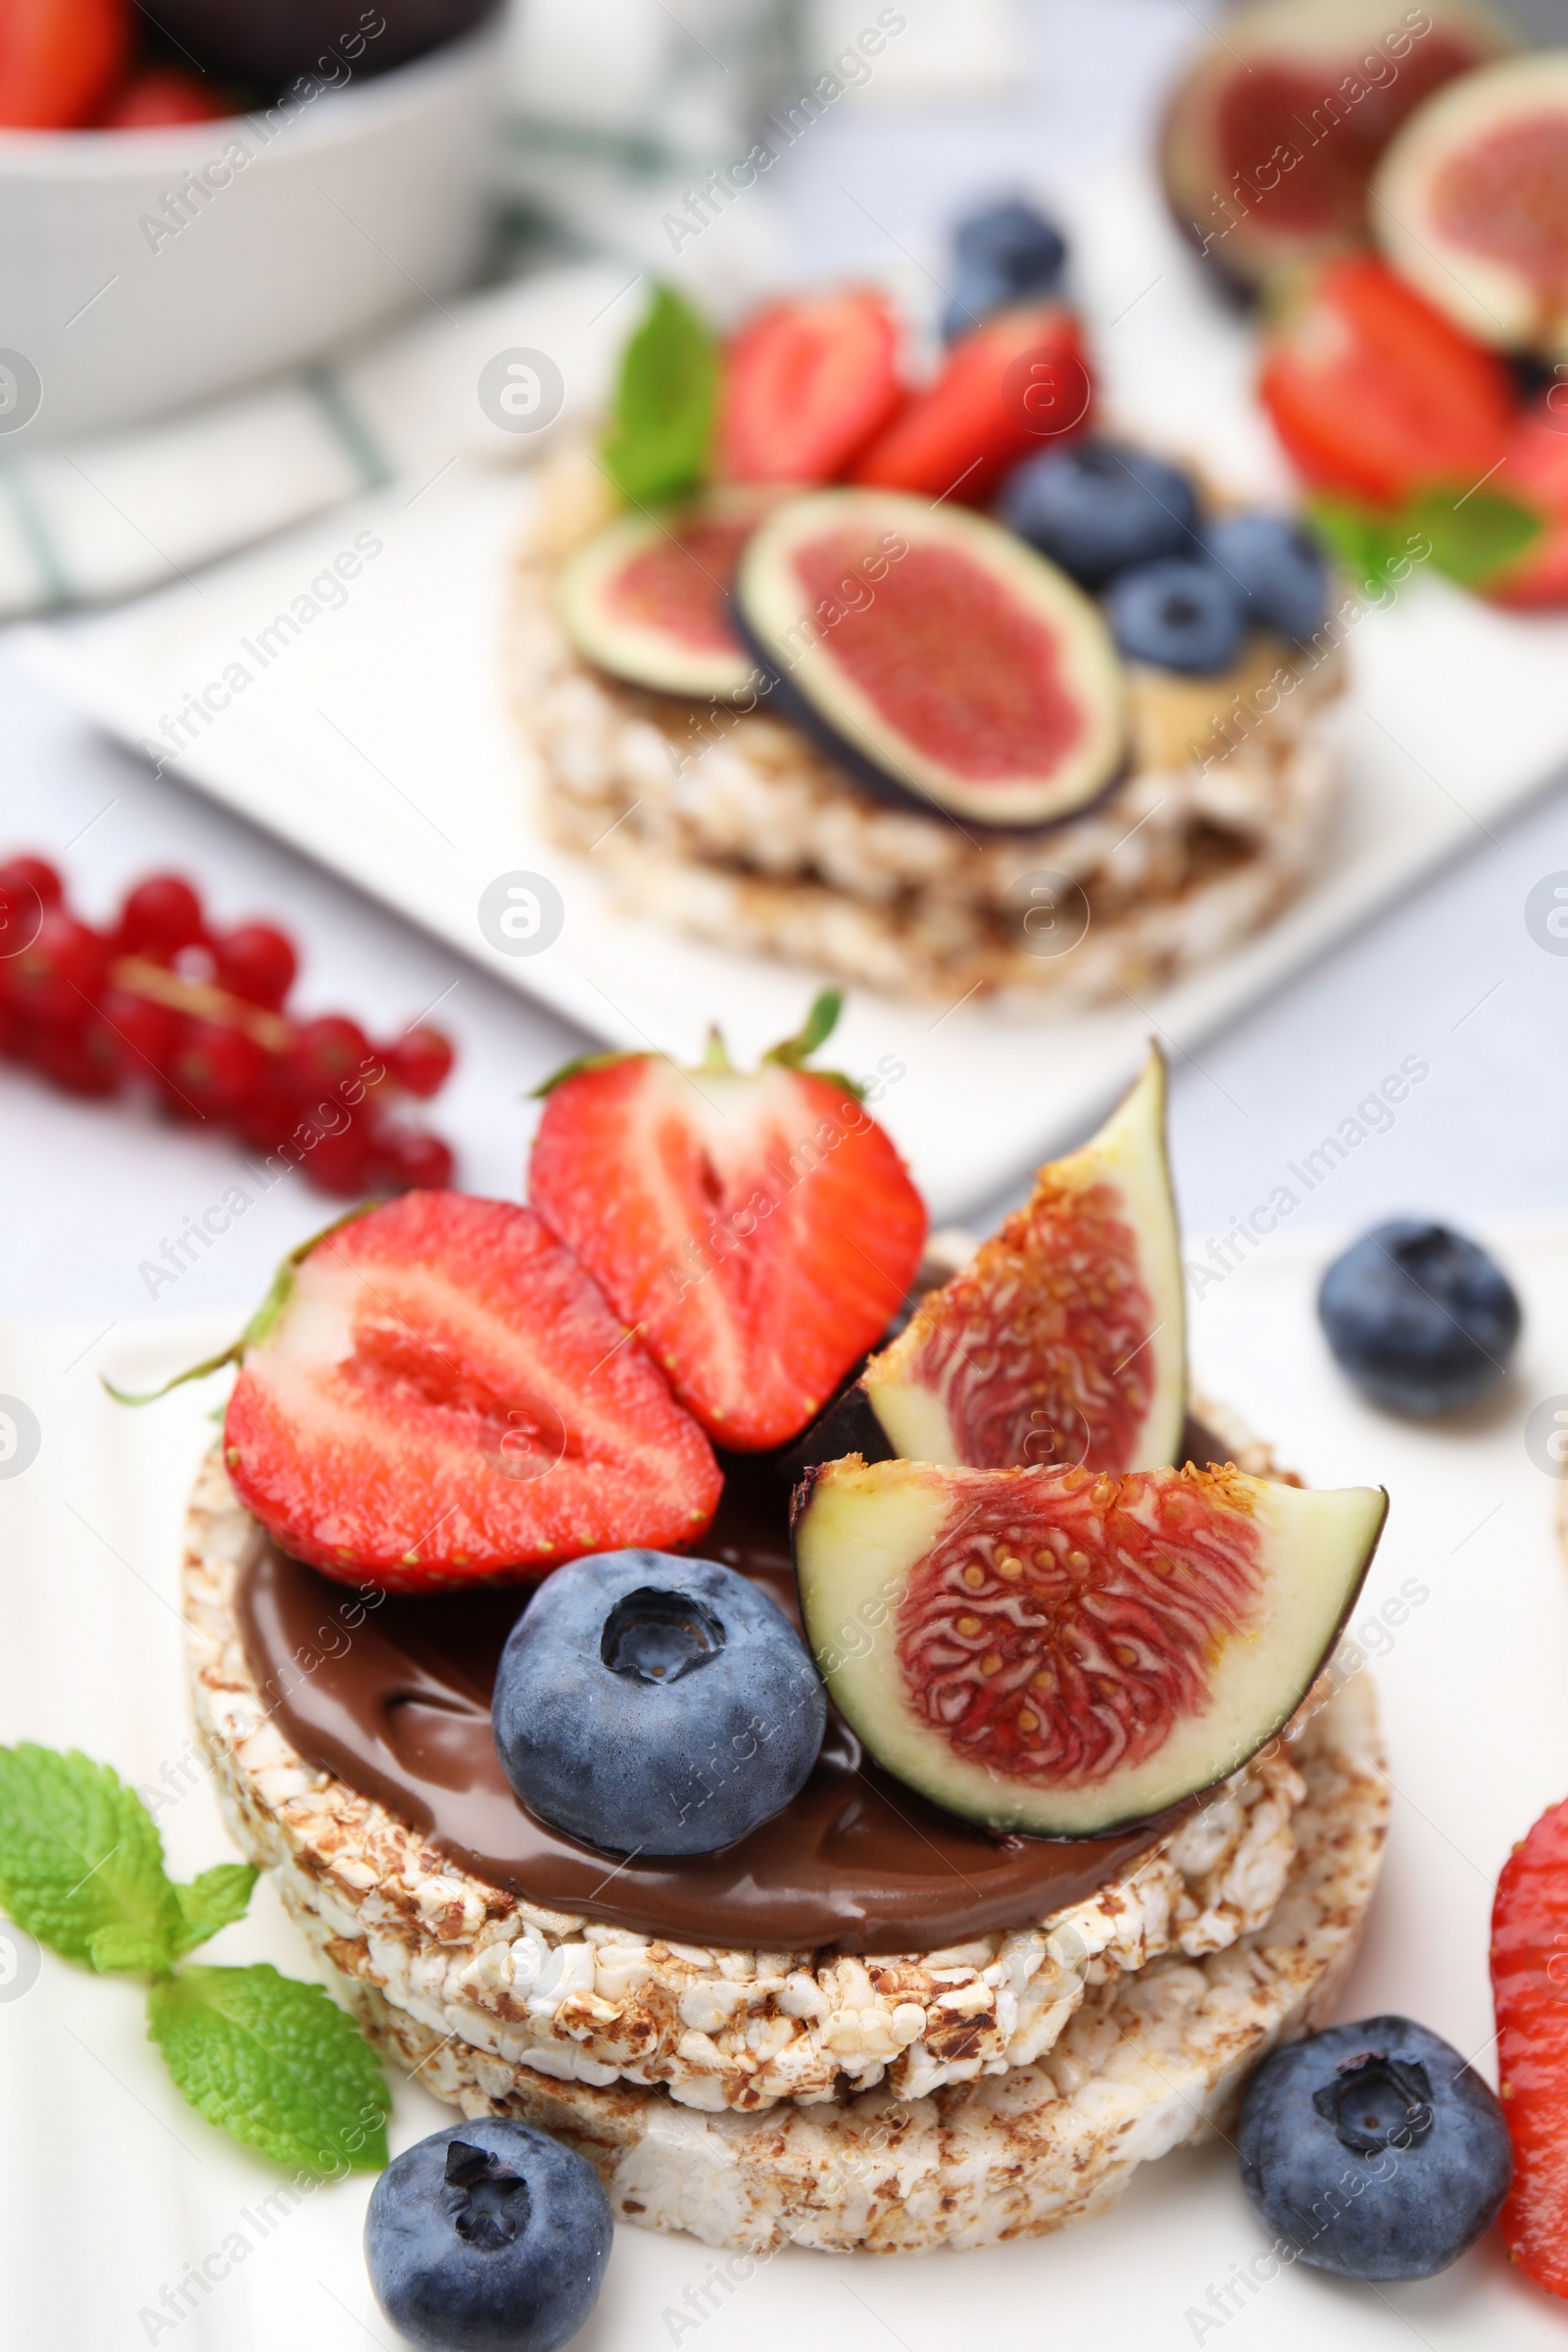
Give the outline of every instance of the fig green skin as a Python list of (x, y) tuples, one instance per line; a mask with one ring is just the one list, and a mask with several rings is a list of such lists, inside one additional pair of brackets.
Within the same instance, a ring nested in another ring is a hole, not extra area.
[(739, 598), (731, 596), (730, 622), (765, 679), (763, 690), (775, 714), (796, 726), (856, 783), (885, 805), (916, 812), (964, 832), (995, 838), (1030, 839), (1074, 821), (1103, 802), (1125, 780), (1131, 761), (1130, 750), (1115, 770), (1073, 807), (1027, 825), (1013, 823), (990, 824), (967, 809), (960, 818), (925, 791), (912, 787), (893, 765), (874, 761), (856, 744), (844, 737), (812, 703), (793, 687), (787, 674), (780, 671), (751, 626)]
[[(840, 1669), (843, 1660), (835, 1655), (840, 1629), (822, 1609), (801, 1557), (803, 1534), (820, 1485), (839, 1466), (836, 1461), (817, 1459), (805, 1467), (791, 1498), (790, 1525), (805, 1629), (835, 1707), (870, 1756), (886, 1771), (959, 1817), (977, 1821), (997, 1834), (1066, 1843), (1115, 1837), (1135, 1828), (1165, 1830), (1191, 1814), (1282, 1733), (1331, 1660), (1363, 1591), (1387, 1521), (1388, 1493), (1381, 1489), (1383, 1508), (1345, 1592), (1331, 1630), (1298, 1673), (1290, 1703), (1258, 1731), (1249, 1747), (1223, 1758), (1218, 1770), (1173, 1780), (1154, 1799), (1080, 1827), (1059, 1821), (1049, 1827), (1033, 1827), (1010, 1810), (976, 1800), (945, 1776), (941, 1787), (930, 1775), (902, 1771), (890, 1760), (876, 1721), (863, 1709)], [(847, 1415), (856, 1420), (862, 1409), (875, 1418), (858, 1384), (840, 1399)]]
[[(157, 24), (210, 72), (237, 74), (278, 91), (297, 75), (315, 74), (335, 84), (347, 74), (357, 79), (379, 75), (467, 31), (496, 11), (497, 0), (377, 0), (361, 8), (357, 0), (159, 0)], [(384, 20), (384, 30), (370, 32), (377, 19)]]

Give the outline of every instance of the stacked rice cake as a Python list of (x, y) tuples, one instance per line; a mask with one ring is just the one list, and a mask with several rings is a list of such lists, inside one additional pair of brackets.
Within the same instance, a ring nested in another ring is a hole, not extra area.
[(1230, 671), (1196, 679), (1130, 663), (1132, 756), (1124, 778), (1086, 814), (1031, 834), (985, 835), (943, 818), (883, 805), (854, 784), (797, 728), (760, 707), (748, 712), (653, 693), (615, 680), (574, 652), (554, 612), (554, 585), (563, 562), (611, 516), (610, 492), (591, 453), (575, 448), (543, 466), (514, 570), (505, 661), (511, 708), (536, 764), (538, 808), (550, 837), (610, 873), (626, 907), (729, 947), (761, 952), (891, 994), (949, 1004), (973, 992), (1074, 1006), (1169, 983), (1255, 932), (1289, 903), (1318, 862), (1337, 804), (1340, 771), (1335, 715), (1346, 682), (1343, 651), (1329, 631), (1307, 648), (1254, 632)]
[(258, 1534), (215, 1456), (201, 1473), (188, 1519), (183, 1599), (197, 1720), (239, 1846), (275, 1876), (285, 1902), (372, 2039), (466, 2113), (513, 2112), (563, 2134), (598, 2165), (619, 2217), (752, 2251), (779, 2244), (915, 2250), (1035, 2233), (1086, 2216), (1115, 2196), (1137, 2164), (1223, 2127), (1245, 2074), (1270, 2044), (1320, 2018), (1347, 1968), (1374, 1884), (1388, 1807), (1373, 1703), (1364, 1676), (1307, 1705), (1294, 1726), (1115, 1882), (1054, 1916), (938, 1951), (891, 1955), (713, 1950), (541, 1908), (466, 1873), (395, 1815), (296, 1752), (276, 1723), (244, 1647), (237, 1593)]

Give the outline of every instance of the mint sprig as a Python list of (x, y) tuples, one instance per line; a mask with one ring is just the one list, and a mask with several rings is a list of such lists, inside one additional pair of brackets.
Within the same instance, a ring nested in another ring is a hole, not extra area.
[(209, 2120), (285, 2167), (331, 2175), (346, 2169), (379, 2169), (387, 2161), (384, 2119), (391, 2100), (379, 2064), (350, 2018), (335, 2005), (323, 1987), (286, 1978), (267, 1963), (241, 1969), (194, 1966), (154, 1984), (148, 1999), (148, 2029), (183, 2096)]
[(702, 318), (670, 289), (659, 286), (648, 315), (626, 347), (610, 428), (601, 447), (605, 466), (616, 488), (633, 504), (650, 505), (680, 498), (696, 488), (705, 475), (718, 393), (719, 362), (716, 342)]
[(148, 2025), (182, 2094), (210, 2121), (291, 2168), (325, 2174), (383, 2168), (388, 2160), (384, 2119), (391, 2101), (377, 2059), (322, 1987), (285, 1978), (270, 1966), (176, 1968), (176, 1961), (245, 1913), (258, 1873), (247, 1863), (220, 1863), (184, 1885), (168, 1878), (158, 1828), (142, 1799), (109, 1767), (74, 1749), (65, 1753), (25, 1741), (0, 1750), (0, 1909), (48, 1948), (100, 1972), (149, 1977)]
[(1501, 492), (1483, 488), (1451, 495), (1442, 490), (1428, 491), (1412, 501), (1405, 511), (1410, 526), (1430, 539), (1435, 565), (1460, 586), (1480, 589), (1509, 566), (1533, 545), (1545, 527), (1539, 515)]
[(1306, 512), (1315, 529), (1358, 587), (1373, 592), (1407, 575), (1414, 565), (1426, 563), (1466, 589), (1483, 590), (1526, 553), (1545, 528), (1540, 515), (1498, 491), (1433, 486), (1395, 509), (1374, 508), (1348, 496), (1324, 494), (1311, 499)]
[(1305, 510), (1313, 528), (1356, 587), (1365, 591), (1377, 590), (1396, 576), (1393, 567), (1402, 560), (1408, 567), (1422, 542), (1417, 538), (1412, 548), (1411, 534), (1396, 512), (1366, 508), (1354, 500), (1325, 494), (1312, 499)]
[(188, 1884), (173, 1886), (181, 1920), (175, 1936), (175, 1953), (182, 1956), (245, 1914), (259, 1873), (253, 1865), (226, 1862), (210, 1868)]
[(178, 1898), (165, 1872), (160, 1835), (144, 1803), (109, 1768), (74, 1750), (65, 1755), (30, 1743), (0, 1749), (0, 1903), (19, 1926), (62, 1955), (102, 1970), (169, 1968), (181, 1922)]

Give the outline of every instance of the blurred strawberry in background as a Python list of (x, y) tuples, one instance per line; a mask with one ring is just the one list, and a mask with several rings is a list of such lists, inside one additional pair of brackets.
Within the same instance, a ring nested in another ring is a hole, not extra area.
[(141, 129), (190, 123), (223, 117), (235, 110), (218, 95), (213, 86), (197, 75), (172, 66), (149, 66), (133, 74), (122, 84), (98, 119), (98, 126), (107, 129)]
[(126, 68), (134, 41), (134, 12), (129, 0), (0, 0), (0, 127), (48, 129), (75, 128), (92, 122)]

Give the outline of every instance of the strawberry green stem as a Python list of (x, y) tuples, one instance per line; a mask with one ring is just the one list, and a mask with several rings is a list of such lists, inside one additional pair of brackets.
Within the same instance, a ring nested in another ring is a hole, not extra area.
[(117, 1402), (135, 1407), (160, 1399), (179, 1386), (208, 1377), (228, 1365), (240, 1363), (247, 1348), (264, 1341), (274, 1327), (290, 1297), (297, 1268), (327, 1238), (380, 1203), (370, 1200), (358, 1204), (301, 1243), (281, 1260), (260, 1306), (238, 1337), (220, 1352), (179, 1372), (152, 1392), (133, 1393), (121, 1390), (104, 1375), (99, 1375), (105, 1390)]

